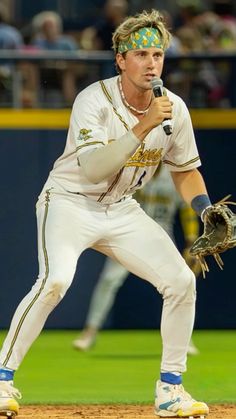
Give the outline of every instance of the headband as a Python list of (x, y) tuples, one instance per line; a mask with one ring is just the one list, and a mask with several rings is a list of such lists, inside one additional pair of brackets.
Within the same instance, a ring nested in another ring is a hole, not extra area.
[(133, 50), (154, 47), (164, 49), (162, 38), (159, 31), (155, 28), (151, 27), (144, 27), (132, 33), (127, 41), (121, 41), (118, 46), (118, 51), (119, 53), (123, 53), (129, 50)]

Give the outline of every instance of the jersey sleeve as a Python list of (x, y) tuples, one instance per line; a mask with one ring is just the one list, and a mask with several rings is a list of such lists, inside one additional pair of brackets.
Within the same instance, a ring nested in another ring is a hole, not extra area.
[(173, 115), (174, 124), (173, 129), (172, 140), (170, 146), (165, 155), (163, 161), (168, 166), (170, 171), (185, 171), (190, 170), (196, 168), (201, 165), (201, 163), (197, 148), (194, 134), (191, 120), (189, 112), (185, 104), (179, 97), (177, 102), (174, 102)]
[(96, 89), (94, 93), (88, 91), (86, 95), (87, 88), (82, 93), (78, 95), (73, 107), (70, 122), (70, 128), (72, 131), (72, 135), (75, 141), (77, 155), (78, 159), (80, 155), (86, 151), (106, 145), (109, 141), (106, 127), (105, 108), (101, 102), (99, 104), (99, 96), (96, 94)]

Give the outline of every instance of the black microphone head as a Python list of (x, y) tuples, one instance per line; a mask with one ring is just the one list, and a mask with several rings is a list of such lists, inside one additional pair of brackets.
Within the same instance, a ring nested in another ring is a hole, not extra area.
[(162, 79), (161, 79), (157, 77), (153, 77), (151, 81), (152, 90), (153, 89), (157, 88), (161, 88), (163, 87), (163, 83)]
[(151, 79), (151, 84), (153, 92), (155, 97), (158, 97), (163, 96), (163, 82), (160, 78), (156, 77), (153, 77), (152, 81)]
[[(153, 92), (155, 97), (159, 97), (163, 96), (163, 82), (160, 78), (156, 77), (153, 77), (152, 81), (151, 79), (151, 84)], [(172, 133), (172, 124), (170, 119), (164, 119), (162, 123), (162, 126), (164, 130), (166, 135), (171, 135)]]

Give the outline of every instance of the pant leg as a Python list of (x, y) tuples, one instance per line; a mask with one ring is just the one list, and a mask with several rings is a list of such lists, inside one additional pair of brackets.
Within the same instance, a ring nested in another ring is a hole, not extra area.
[(91, 300), (88, 314), (86, 320), (86, 326), (91, 326), (97, 329), (97, 330), (101, 328), (105, 319), (113, 304), (117, 293), (129, 274), (126, 269), (120, 264), (116, 262), (109, 258), (107, 258), (104, 266), (100, 274), (96, 285), (93, 292)]
[(143, 210), (133, 200), (117, 209), (119, 217), (115, 215), (116, 209), (114, 208), (108, 211), (112, 227), (108, 244), (104, 243), (106, 247), (105, 252), (113, 256), (129, 271), (153, 284), (163, 296), (163, 305), (161, 325), (161, 331), (163, 343), (163, 350), (161, 366), (161, 371), (175, 371), (184, 372), (186, 369), (186, 364), (187, 350), (192, 333), (195, 313), (195, 301), (196, 297), (195, 282), (195, 276), (189, 268), (174, 244), (168, 235), (158, 224), (145, 214)]
[(17, 369), (23, 358), (30, 347), (41, 331), (48, 316), (55, 307), (61, 300), (72, 282), (76, 268), (78, 258), (84, 249), (88, 247), (96, 239), (95, 234), (91, 226), (96, 230), (96, 220), (86, 223), (86, 219), (84, 211), (79, 208), (74, 197), (70, 199), (55, 193), (46, 193), (45, 197), (41, 199), (37, 209), (38, 241), (39, 276), (31, 290), (20, 303), (13, 317), (9, 331), (3, 345), (0, 355), (0, 363), (9, 368)]

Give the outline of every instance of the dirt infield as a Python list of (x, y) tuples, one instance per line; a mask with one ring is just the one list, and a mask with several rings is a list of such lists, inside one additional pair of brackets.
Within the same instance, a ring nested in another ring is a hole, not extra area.
[[(22, 406), (20, 410), (19, 419), (33, 418), (38, 419), (71, 419), (75, 418), (88, 419), (138, 419), (154, 419), (155, 417), (153, 410), (153, 406), (127, 405), (87, 405), (47, 406), (43, 405), (41, 406)], [(210, 407), (210, 413), (207, 419), (236, 419), (236, 405), (214, 405)]]

